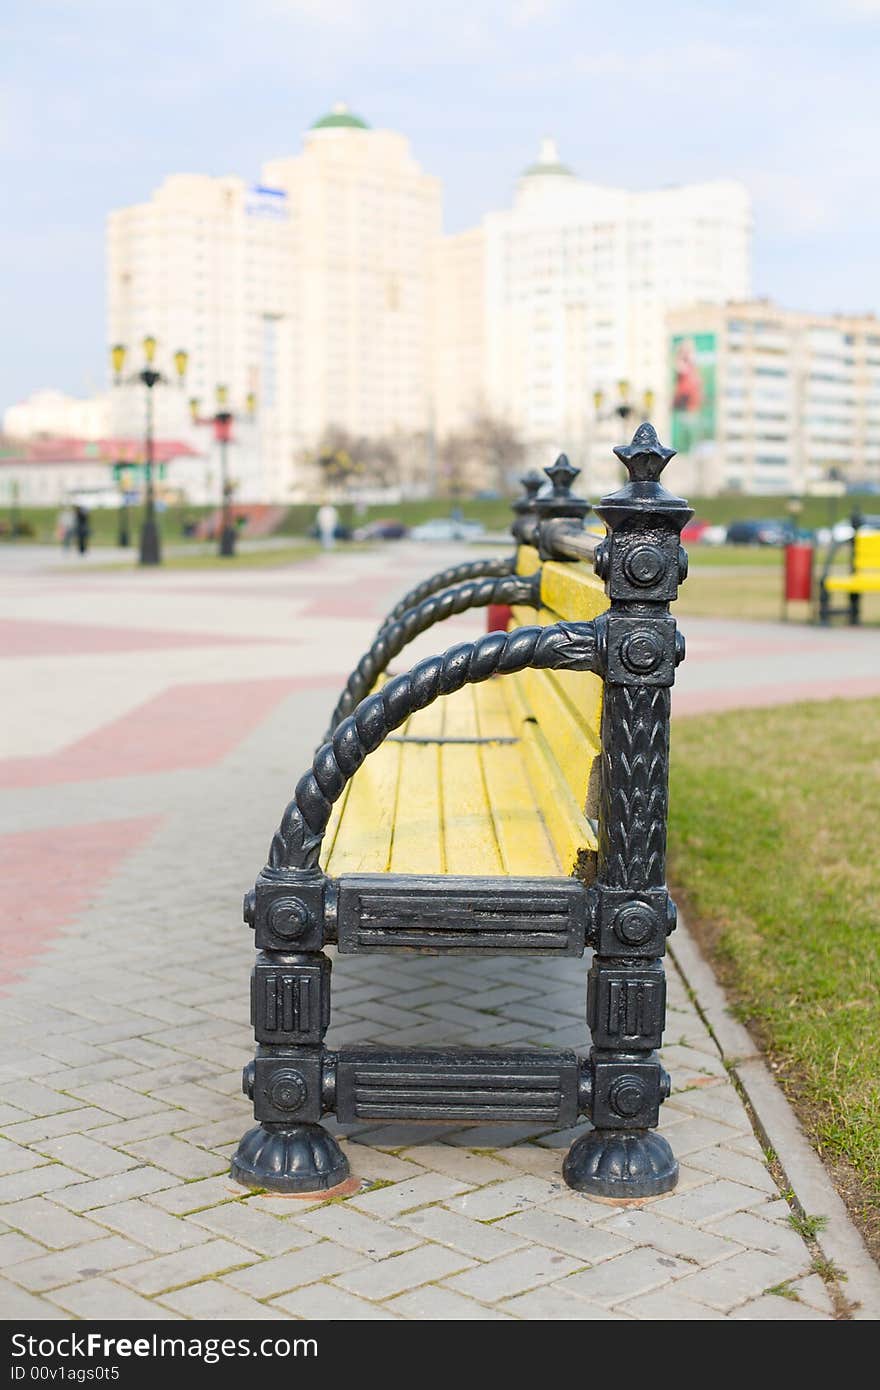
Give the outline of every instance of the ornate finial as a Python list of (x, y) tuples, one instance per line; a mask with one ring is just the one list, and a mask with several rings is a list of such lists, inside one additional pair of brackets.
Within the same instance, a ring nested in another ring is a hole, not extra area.
[(676, 451), (662, 445), (653, 426), (646, 421), (637, 428), (630, 445), (615, 448), (614, 452), (627, 468), (631, 481), (636, 482), (650, 481), (657, 482), (663, 470)]
[(526, 500), (530, 501), (536, 496), (544, 484), (544, 480), (537, 470), (532, 469), (520, 479), (520, 481), (526, 493)]
[(580, 472), (580, 469), (572, 465), (566, 454), (561, 453), (552, 466), (544, 470), (553, 485), (553, 494), (556, 499), (570, 494), (571, 484)]

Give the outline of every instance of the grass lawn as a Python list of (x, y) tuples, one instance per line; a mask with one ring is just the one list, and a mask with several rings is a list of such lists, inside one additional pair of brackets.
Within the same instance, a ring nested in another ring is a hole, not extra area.
[[(681, 588), (673, 609), (677, 617), (696, 616), (714, 616), (736, 619), (777, 621), (781, 616), (781, 598), (783, 589), (782, 552), (771, 548), (727, 547), (715, 549), (691, 550), (689, 576)], [(863, 595), (862, 625), (880, 623), (880, 593)], [(812, 617), (808, 604), (794, 601), (789, 607), (789, 620), (802, 622)], [(835, 595), (835, 606), (845, 606), (845, 595)], [(848, 566), (844, 563), (834, 571), (846, 572)], [(836, 619), (834, 625), (838, 628), (845, 620)]]
[(880, 699), (805, 704), (680, 720), (674, 725), (670, 817), (670, 876), (689, 922), (711, 958), (738, 1013), (768, 1053), (777, 1076), (877, 1257), (880, 1253), (880, 887), (876, 868), (880, 815)]

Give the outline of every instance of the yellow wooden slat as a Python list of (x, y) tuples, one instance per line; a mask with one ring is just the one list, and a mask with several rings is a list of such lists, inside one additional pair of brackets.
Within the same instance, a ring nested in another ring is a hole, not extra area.
[(532, 794), (549, 832), (564, 873), (578, 872), (578, 876), (588, 880), (595, 875), (596, 835), (578, 807), (543, 734), (537, 725), (528, 723), (523, 726), (522, 746)]
[(479, 736), (473, 686), (465, 686), (460, 690), (444, 698), (442, 702), (445, 706), (445, 719), (443, 731), (444, 738), (475, 738)]
[(511, 875), (532, 875), (555, 876), (565, 872), (554, 850), (547, 827), (536, 809), (534, 797), (523, 760), (521, 745), (493, 743), (480, 745), (480, 754), (496, 838), (499, 847), (504, 873)]
[(856, 593), (880, 591), (880, 571), (874, 572), (867, 571), (862, 573), (843, 576), (831, 576), (825, 581), (825, 585), (828, 590), (838, 592), (852, 592)]
[(442, 806), (439, 783), (440, 755), (438, 744), (401, 744), (398, 807), (391, 850), (390, 868), (395, 874), (440, 873), (445, 871), (442, 825)]
[[(594, 738), (598, 738), (601, 713), (602, 683), (599, 677), (589, 672), (548, 671), (543, 674), (545, 679), (559, 691), (567, 702), (575, 719), (579, 721), (586, 730), (591, 731)], [(535, 611), (518, 607), (513, 610), (515, 625), (549, 625), (559, 620), (559, 615), (545, 608)], [(542, 711), (539, 707), (532, 710), (532, 715), (542, 723)]]
[(441, 785), (442, 790), (446, 871), (451, 874), (468, 875), (490, 875), (503, 873), (503, 868), (491, 814), (488, 806), (477, 744), (444, 744), (440, 746)]
[(608, 608), (609, 602), (604, 590), (604, 585), (586, 564), (577, 563), (549, 562), (543, 565), (541, 584), (541, 597), (545, 606), (568, 621), (589, 621)]
[(598, 723), (592, 724), (577, 716), (547, 672), (528, 670), (521, 675), (522, 686), (525, 694), (572, 794), (581, 811), (586, 808), (588, 784), (592, 767), (599, 750)]
[(535, 573), (541, 567), (542, 563), (538, 551), (531, 547), (522, 545), (518, 547), (516, 561), (516, 573), (525, 576)]
[(335, 876), (345, 872), (378, 872), (388, 870), (396, 812), (401, 743), (386, 742), (367, 758), (352, 780), (341, 829), (327, 863), (327, 872)]
[(518, 737), (518, 731), (513, 725), (504, 694), (504, 687), (511, 677), (502, 676), (493, 678), (473, 688), (475, 706), (479, 735), (482, 739)]
[(424, 708), (415, 712), (404, 726), (398, 731), (403, 737), (438, 738), (443, 735), (447, 703), (446, 699), (440, 698)]
[(345, 808), (352, 784), (349, 782), (344, 789), (341, 797), (334, 805), (324, 838), (321, 856), (321, 864), (325, 869), (330, 860), (340, 828)]
[(880, 570), (880, 534), (864, 534), (856, 533), (854, 548), (854, 559), (856, 571), (873, 569)]

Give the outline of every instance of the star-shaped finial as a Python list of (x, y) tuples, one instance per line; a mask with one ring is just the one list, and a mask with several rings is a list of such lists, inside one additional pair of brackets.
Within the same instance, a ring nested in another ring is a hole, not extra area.
[(625, 465), (632, 481), (657, 481), (666, 465), (677, 451), (667, 448), (660, 443), (655, 429), (648, 421), (638, 427), (630, 445), (615, 448), (614, 453)]
[(520, 480), (526, 494), (526, 500), (530, 501), (535, 498), (540, 490), (544, 485), (544, 480), (538, 472), (533, 469), (523, 476)]
[(557, 497), (569, 494), (572, 482), (580, 474), (580, 469), (572, 465), (566, 454), (562, 453), (558, 457), (553, 465), (544, 470), (553, 485), (553, 494)]

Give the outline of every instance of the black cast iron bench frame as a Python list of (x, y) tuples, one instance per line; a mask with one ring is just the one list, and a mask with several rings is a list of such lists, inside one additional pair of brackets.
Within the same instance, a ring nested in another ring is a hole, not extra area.
[[(583, 535), (583, 502), (560, 516), (531, 487), (514, 528), (518, 540), (537, 545), (542, 557), (592, 555), (596, 573), (605, 581), (611, 607), (592, 622), (566, 622), (494, 632), (416, 664), (340, 718), (297, 786), (244, 911), (258, 951), (250, 992), (257, 1050), (242, 1079), (259, 1124), (244, 1136), (232, 1161), (232, 1175), (244, 1185), (288, 1193), (328, 1191), (349, 1177), (348, 1161), (320, 1118), (332, 1112), (342, 1124), (385, 1120), (514, 1121), (567, 1129), (583, 1114), (594, 1126), (574, 1140), (563, 1169), (568, 1186), (600, 1196), (643, 1197), (671, 1190), (678, 1166), (667, 1141), (654, 1131), (670, 1082), (657, 1057), (665, 1021), (665, 980), (662, 959), (676, 913), (665, 882), (670, 687), (685, 648), (668, 609), (688, 568), (679, 535), (692, 510), (658, 482), (672, 454), (646, 423), (617, 454), (629, 471), (629, 483), (595, 507), (608, 535), (598, 542)], [(446, 875), (324, 874), (318, 862), (332, 807), (366, 757), (417, 710), (467, 684), (529, 668), (595, 672), (603, 678), (597, 878), (589, 887), (575, 878), (462, 877)], [(482, 954), (495, 951), (577, 956), (594, 949), (587, 990), (587, 1020), (593, 1044), (586, 1059), (572, 1051), (344, 1046), (332, 1052), (323, 1042), (330, 1020), (330, 961), (322, 949), (329, 943), (345, 954), (418, 948)], [(389, 618), (389, 626), (449, 583), (412, 591)], [(510, 559), (488, 578), (510, 578)]]

